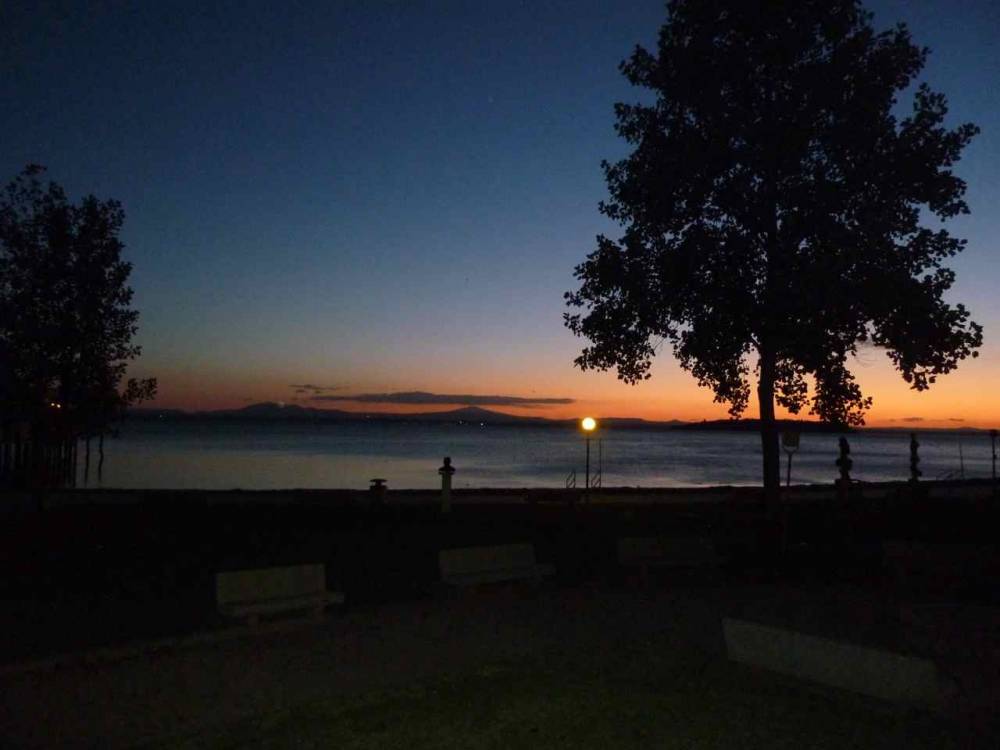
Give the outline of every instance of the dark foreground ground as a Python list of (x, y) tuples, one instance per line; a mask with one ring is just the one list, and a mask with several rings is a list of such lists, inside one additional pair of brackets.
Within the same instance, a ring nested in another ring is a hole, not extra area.
[[(481, 495), (443, 515), (429, 493), (398, 493), (382, 505), (362, 493), (236, 493), (151, 493), (125, 498), (115, 493), (77, 493), (5, 514), (1, 541), (4, 604), (0, 629), (0, 746), (160, 746), (231, 747), (588, 746), (672, 746), (769, 747), (995, 746), (991, 717), (1000, 704), (997, 512), (988, 487), (947, 485), (914, 494), (905, 487), (860, 488), (847, 500), (820, 491), (804, 493), (777, 513), (763, 513), (750, 492), (668, 493), (658, 505), (628, 492), (571, 504), (562, 493)], [(735, 616), (934, 658), (962, 692), (949, 719), (920, 716), (724, 662), (719, 620)], [(242, 634), (215, 614), (215, 571), (308, 562), (326, 562), (329, 588), (346, 592), (348, 604), (315, 627), (280, 622), (255, 635)], [(530, 541), (558, 573), (543, 589), (506, 585), (460, 596), (443, 592), (437, 582), (437, 551), (448, 547)], [(644, 576), (617, 565), (617, 538), (650, 535), (711, 537), (727, 563), (717, 570)]]
[(931, 715), (726, 662), (718, 615), (739, 606), (818, 596), (842, 605), (868, 597), (855, 587), (794, 588), (765, 584), (734, 587), (688, 580), (670, 585), (667, 580), (640, 587), (496, 587), (459, 596), (414, 602), (361, 606), (316, 624), (277, 623), (255, 634), (240, 633), (114, 657), (70, 661), (48, 668), (0, 674), (2, 736), (9, 747), (283, 748), (288, 747), (496, 747), (900, 748), (996, 747), (991, 715), (982, 707), (957, 718)]

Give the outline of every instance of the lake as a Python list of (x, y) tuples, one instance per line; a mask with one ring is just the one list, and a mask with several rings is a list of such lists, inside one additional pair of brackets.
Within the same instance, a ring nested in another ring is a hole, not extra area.
[[(142, 419), (122, 424), (120, 437), (106, 441), (103, 481), (96, 482), (96, 443), (93, 451), (89, 485), (117, 488), (218, 489), (367, 488), (371, 477), (386, 478), (391, 489), (440, 487), (438, 472), (443, 456), (451, 456), (455, 467), (453, 487), (564, 487), (568, 475), (575, 470), (578, 486), (584, 485), (585, 443), (581, 433), (567, 427), (553, 427), (397, 422), (305, 422)], [(602, 486), (683, 487), (760, 484), (760, 439), (754, 432), (608, 428), (591, 440), (591, 472), (602, 471)], [(924, 480), (948, 476), (989, 477), (991, 470), (990, 437), (984, 432), (928, 431), (919, 433), (921, 465)], [(908, 478), (909, 434), (903, 431), (866, 430), (848, 434), (854, 466), (851, 477), (867, 481), (902, 480)], [(803, 434), (792, 464), (792, 483), (830, 483), (836, 478), (837, 434)]]

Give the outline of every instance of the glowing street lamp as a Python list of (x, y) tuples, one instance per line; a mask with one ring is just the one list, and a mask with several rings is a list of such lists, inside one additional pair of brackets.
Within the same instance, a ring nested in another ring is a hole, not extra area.
[(586, 417), (581, 420), (581, 427), (585, 433), (586, 453), (586, 462), (585, 489), (589, 491), (590, 483), (590, 440), (592, 432), (596, 429), (597, 423), (595, 419), (591, 417)]

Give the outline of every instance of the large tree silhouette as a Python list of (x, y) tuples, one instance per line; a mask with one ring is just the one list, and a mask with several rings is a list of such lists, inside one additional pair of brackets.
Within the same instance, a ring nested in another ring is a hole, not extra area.
[(616, 104), (617, 131), (634, 149), (625, 160), (603, 165), (610, 196), (600, 210), (625, 228), (617, 241), (600, 235), (597, 248), (575, 270), (580, 287), (565, 298), (586, 312), (565, 315), (568, 328), (591, 341), (575, 362), (583, 369), (616, 369), (621, 380), (633, 383), (648, 377), (651, 361), (662, 341), (670, 342), (678, 361), (737, 416), (746, 411), (755, 375), (760, 412), (764, 484), (769, 500), (777, 498), (780, 476), (775, 402), (796, 414), (805, 407), (824, 421), (860, 425), (870, 403), (848, 369), (849, 359), (864, 341), (883, 348), (912, 389), (924, 390), (981, 346), (982, 331), (962, 305), (943, 300), (955, 275), (941, 263), (961, 250), (965, 241), (920, 222), (966, 214), (965, 185), (950, 169), (978, 130), (973, 124), (945, 127), (946, 99), (923, 84), (913, 90), (911, 112), (898, 119), (897, 97), (912, 85), (929, 52), (914, 45), (904, 24), (877, 34), (860, 2), (829, 0), (672, 0), (655, 54), (638, 46), (620, 68), (629, 81), (650, 93), (639, 104)]
[(92, 437), (105, 435), (127, 405), (155, 396), (156, 379), (124, 379), (129, 362), (140, 356), (140, 347), (133, 342), (139, 313), (131, 307), (133, 293), (127, 282), (133, 266), (121, 258), (123, 245), (118, 236), (125, 217), (119, 202), (87, 196), (76, 205), (69, 202), (63, 189), (56, 182), (42, 183), (43, 168), (32, 164), (7, 185), (0, 197), (0, 355), (0, 411), (4, 421), (30, 425), (33, 441), (51, 439), (53, 430), (61, 440)]

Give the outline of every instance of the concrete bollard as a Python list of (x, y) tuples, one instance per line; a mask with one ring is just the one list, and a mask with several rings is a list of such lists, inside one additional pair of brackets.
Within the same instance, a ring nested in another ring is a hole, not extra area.
[(387, 487), (386, 485), (387, 480), (383, 478), (372, 478), (370, 482), (369, 492), (372, 499), (373, 504), (382, 505), (385, 503)]

